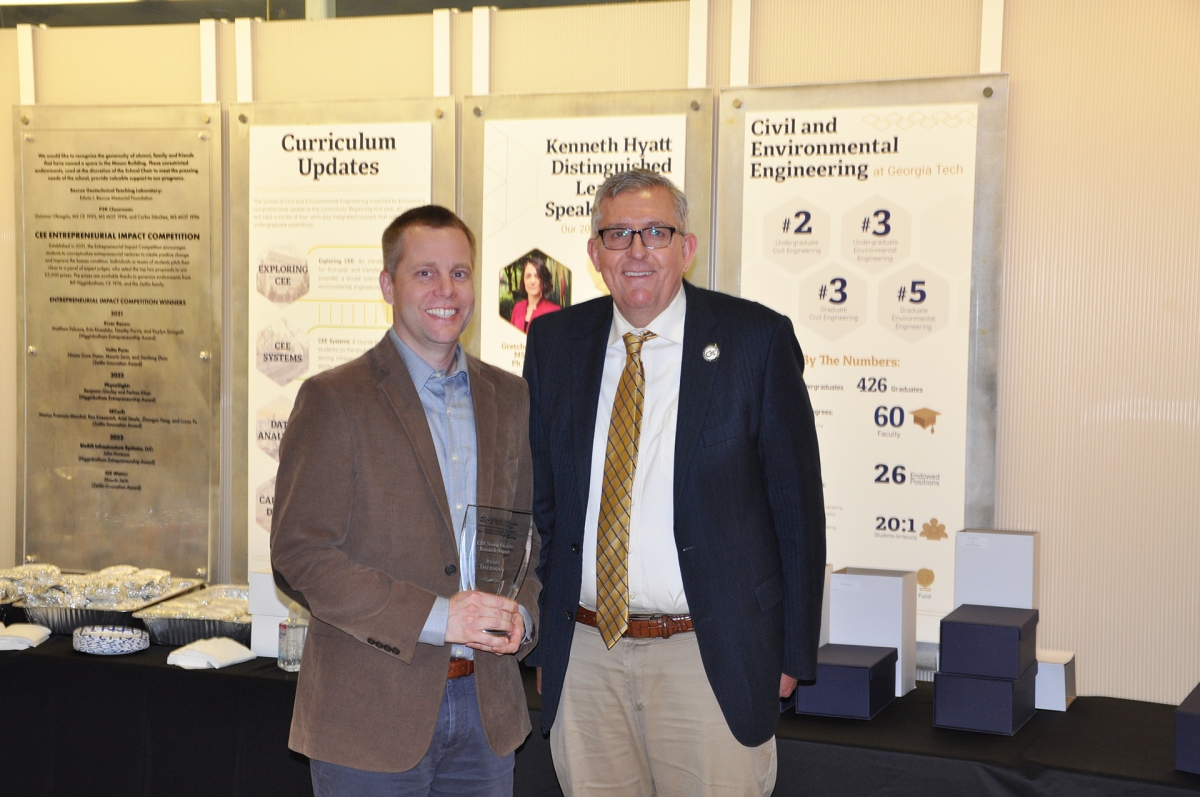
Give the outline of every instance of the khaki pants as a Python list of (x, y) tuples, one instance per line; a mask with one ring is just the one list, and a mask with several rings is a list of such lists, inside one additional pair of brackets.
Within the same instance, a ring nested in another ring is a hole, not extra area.
[(666, 640), (623, 638), (609, 651), (596, 628), (577, 623), (562, 695), (550, 737), (555, 770), (566, 797), (605, 795), (616, 797), (692, 797), (703, 795), (735, 797), (771, 795), (776, 781), (776, 748), (774, 738), (754, 749), (739, 744), (730, 731), (706, 677), (694, 632), (677, 634)]

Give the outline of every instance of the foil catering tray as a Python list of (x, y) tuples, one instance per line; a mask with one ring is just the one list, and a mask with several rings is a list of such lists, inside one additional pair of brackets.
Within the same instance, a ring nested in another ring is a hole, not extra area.
[(142, 610), (162, 601), (177, 597), (200, 587), (203, 581), (183, 579), (173, 582), (171, 590), (163, 595), (125, 610), (98, 609), (59, 607), (39, 607), (25, 606), (23, 601), (15, 605), (24, 610), (28, 623), (48, 627), (53, 634), (71, 635), (76, 628), (90, 625), (113, 626), (124, 626), (136, 628), (145, 628), (143, 622), (134, 618), (134, 612)]
[(183, 646), (199, 640), (217, 637), (228, 637), (241, 644), (250, 646), (252, 622), (198, 619), (194, 618), (161, 618), (147, 617), (140, 619), (149, 631), (152, 643), (158, 645)]
[[(244, 585), (210, 585), (206, 589), (192, 593), (182, 600), (164, 601), (136, 613), (134, 617), (147, 625), (153, 644), (179, 646), (214, 637), (228, 637), (244, 645), (250, 645), (252, 623), (248, 607), (248, 587)], [(229, 601), (236, 601), (240, 612), (236, 618), (229, 616)], [(224, 606), (220, 608), (206, 605), (206, 599), (223, 601)], [(221, 616), (205, 617), (206, 610), (215, 610)]]

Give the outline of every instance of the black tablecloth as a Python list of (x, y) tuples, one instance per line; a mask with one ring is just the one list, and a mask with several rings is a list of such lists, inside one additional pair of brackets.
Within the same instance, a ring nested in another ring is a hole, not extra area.
[(70, 637), (54, 636), (37, 648), (17, 653), (0, 653), (4, 726), (10, 738), (0, 746), (0, 795), (40, 795), (112, 795), (122, 797), (177, 795), (312, 795), (307, 759), (286, 749), (297, 676), (281, 671), (272, 659), (263, 658), (220, 670), (187, 671), (165, 664), (172, 648), (156, 646), (139, 653), (115, 657), (91, 656), (73, 651)]
[[(778, 776), (774, 797), (845, 797), (849, 795), (919, 795), (923, 797), (961, 797), (965, 795), (1131, 795), (1190, 795), (1200, 792), (1200, 776), (1174, 770), (1174, 706), (1102, 697), (1077, 698), (1066, 712), (1040, 711), (1013, 737), (936, 728), (932, 725), (933, 684), (919, 681), (915, 690), (897, 699), (870, 722), (784, 713), (777, 732)], [(553, 777), (548, 742), (539, 735), (541, 705), (532, 671), (527, 673), (526, 689), (535, 731), (518, 755), (515, 794), (527, 797), (561, 797), (562, 793)]]
[(790, 715), (783, 718), (779, 734), (781, 739), (839, 745), (951, 759), (968, 760), (1017, 770), (1033, 778), (1048, 769), (1060, 769), (1190, 788), (1200, 791), (1200, 776), (1174, 771), (1174, 706), (1093, 696), (1076, 700), (1066, 712), (1040, 711), (1013, 737), (936, 728), (932, 724), (933, 687), (931, 683), (919, 683), (916, 690), (896, 700), (871, 722)]
[[(307, 761), (286, 747), (296, 680), (265, 657), (218, 671), (187, 671), (165, 664), (170, 648), (156, 646), (138, 654), (116, 657), (89, 656), (72, 651), (70, 637), (55, 636), (38, 648), (17, 653), (0, 651), (0, 713), (7, 738), (0, 746), (0, 796), (103, 795), (137, 796), (311, 795)], [(1014, 738), (932, 728), (932, 685), (922, 683), (869, 722), (784, 714), (778, 734), (779, 774), (775, 795), (893, 795), (1192, 794), (1200, 792), (1200, 776), (1175, 771), (1172, 706), (1106, 698), (1079, 698), (1066, 713), (1041, 711)], [(546, 740), (540, 736), (540, 700), (528, 671), (526, 689), (535, 731), (517, 755), (514, 793), (520, 797), (559, 796)]]
[[(778, 731), (781, 786), (775, 794), (893, 794), (949, 795), (1174, 794), (1200, 792), (1200, 776), (1174, 770), (1174, 706), (1101, 697), (1078, 698), (1066, 712), (1040, 711), (1013, 737), (936, 728), (932, 724), (933, 687), (931, 683), (918, 683), (916, 690), (896, 700), (871, 722), (793, 715), (783, 717)], [(818, 774), (818, 782), (800, 786), (807, 773)]]

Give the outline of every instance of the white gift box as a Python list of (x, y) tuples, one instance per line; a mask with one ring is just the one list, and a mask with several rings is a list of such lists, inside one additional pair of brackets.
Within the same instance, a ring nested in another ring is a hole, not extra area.
[(249, 613), (255, 615), (288, 616), (290, 599), (277, 588), (274, 581), (273, 574), (270, 569), (253, 571), (249, 573)]
[(819, 643), (818, 647), (822, 647), (830, 643), (830, 588), (832, 569), (832, 564), (825, 564), (822, 612), (822, 618)]
[(286, 609), (282, 616), (257, 614), (252, 617), (251, 642), (250, 647), (254, 655), (277, 658), (279, 649), (279, 625), (288, 619)]
[(1036, 680), (1036, 708), (1055, 711), (1065, 711), (1075, 698), (1075, 663), (1074, 652), (1042, 649), (1037, 651), (1038, 670)]
[(858, 645), (896, 648), (898, 656), (896, 667), (896, 695), (901, 696), (915, 688), (917, 582), (915, 572), (846, 567), (830, 574), (829, 642), (833, 644)]
[(964, 604), (1031, 609), (1038, 609), (1039, 546), (1037, 532), (982, 530), (966, 529), (956, 534), (954, 608)]

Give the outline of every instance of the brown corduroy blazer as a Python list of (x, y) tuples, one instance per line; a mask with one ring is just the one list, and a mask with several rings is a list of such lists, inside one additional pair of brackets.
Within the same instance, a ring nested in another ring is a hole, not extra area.
[[(419, 644), (418, 639), (436, 596), (450, 596), (459, 590), (458, 555), (451, 514), (430, 429), (410, 374), (388, 336), (358, 359), (307, 380), (299, 392), (281, 444), (271, 536), (272, 562), (278, 580), (307, 604), (312, 614), (299, 677), (289, 747), (314, 759), (372, 771), (405, 771), (420, 761), (430, 744), (443, 695), (451, 648)], [(524, 380), (468, 357), (468, 370), (476, 423), (478, 461), (477, 504), (529, 510), (532, 497), (532, 476), (527, 427), (528, 393)], [(483, 725), (492, 750), (503, 756), (520, 745), (531, 728), (516, 657), (477, 652), (475, 677)], [(531, 566), (518, 599), (537, 624), (539, 584)], [(536, 644), (536, 635), (517, 652), (521, 658)], [(535, 533), (531, 563), (538, 562), (539, 535)]]

